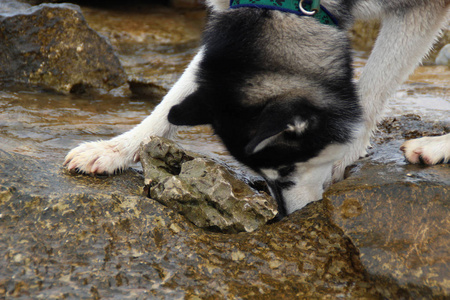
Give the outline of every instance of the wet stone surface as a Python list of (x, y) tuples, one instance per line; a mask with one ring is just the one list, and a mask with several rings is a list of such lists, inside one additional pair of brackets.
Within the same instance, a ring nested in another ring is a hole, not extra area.
[(257, 229), (275, 217), (277, 213), (277, 206), (275, 200), (263, 191), (258, 192), (239, 179), (231, 170), (207, 157), (185, 150), (170, 140), (158, 137), (152, 137), (149, 142), (141, 147), (140, 157), (144, 172), (146, 187), (149, 197), (158, 201), (179, 212), (196, 225), (200, 227), (222, 232), (239, 232), (244, 231), (251, 232)]
[(82, 6), (83, 13), (90, 26), (110, 41), (127, 74), (130, 89), (133, 94), (152, 99), (159, 99), (165, 95), (182, 73), (189, 62), (195, 54), (198, 48), (206, 14), (204, 10), (176, 10), (160, 5), (140, 5), (132, 6), (116, 4), (108, 6), (108, 9)]
[(64, 93), (75, 92), (83, 92), (90, 89), (112, 90), (126, 83), (126, 75), (112, 48), (106, 40), (88, 26), (78, 6), (70, 4), (44, 4), (27, 8), (22, 4), (18, 6), (15, 1), (7, 0), (0, 8), (0, 57), (0, 87), (10, 87), (20, 86), (26, 88), (35, 87)]
[[(83, 98), (78, 95), (64, 95), (17, 90), (0, 92), (0, 233), (0, 298), (145, 299), (274, 299), (336, 299), (405, 299), (427, 298), (444, 299), (449, 297), (448, 221), (448, 166), (423, 167), (407, 165), (398, 149), (404, 139), (449, 132), (449, 69), (444, 66), (421, 66), (391, 99), (391, 116), (411, 112), (421, 114), (388, 118), (382, 125), (369, 156), (354, 165), (347, 180), (332, 187), (325, 195), (325, 201), (313, 203), (278, 223), (262, 226), (250, 233), (216, 233), (199, 228), (182, 215), (156, 201), (143, 196), (144, 176), (133, 169), (115, 177), (93, 177), (70, 174), (61, 168), (64, 155), (81, 141), (110, 138), (127, 130), (144, 118), (155, 106), (148, 99), (158, 99), (176, 80), (195, 52), (200, 35), (204, 11), (176, 11), (161, 6), (111, 7), (106, 8), (81, 7), (89, 26), (109, 39), (125, 70), (134, 96), (117, 88), (112, 94)], [(233, 160), (208, 128), (198, 127), (183, 132), (176, 137), (185, 148), (204, 152), (230, 164)], [(360, 73), (368, 55), (359, 51), (355, 58), (356, 76)], [(18, 4), (9, 11), (15, 14), (25, 6)], [(233, 169), (243, 172), (244, 168), (236, 164)], [(201, 162), (202, 167), (209, 168), (208, 163)]]
[[(361, 261), (371, 277), (376, 281), (380, 292), (389, 299), (405, 297), (409, 298), (442, 299), (450, 296), (449, 272), (450, 262), (449, 250), (450, 238), (450, 165), (423, 166), (407, 164), (398, 150), (404, 137), (408, 139), (426, 135), (434, 135), (450, 132), (449, 123), (423, 123), (418, 116), (411, 115), (405, 117), (389, 118), (380, 125), (381, 132), (375, 138), (376, 143), (368, 158), (361, 160), (354, 165), (347, 179), (332, 186), (324, 195), (325, 203), (329, 207), (333, 220), (352, 240), (360, 252)], [(395, 292), (385, 290), (385, 287), (399, 285)]]
[(322, 202), (314, 203), (278, 223), (265, 226), (251, 233), (228, 234), (212, 233), (198, 228), (177, 213), (153, 200), (141, 196), (143, 176), (130, 170), (119, 176), (100, 178), (70, 174), (61, 168), (59, 164), (0, 151), (0, 276), (0, 296), (20, 299), (39, 298), (57, 298), (95, 299), (106, 298), (137, 299), (158, 298), (187, 299), (256, 299), (261, 297), (291, 299), (302, 297), (326, 299), (355, 298), (379, 299), (378, 293), (366, 276), (358, 258), (358, 251), (340, 229), (331, 223)]

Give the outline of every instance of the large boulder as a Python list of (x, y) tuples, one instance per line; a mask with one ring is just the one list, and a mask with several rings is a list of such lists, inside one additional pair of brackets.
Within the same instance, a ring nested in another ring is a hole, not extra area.
[[(449, 124), (433, 123), (422, 124), (419, 117), (409, 116), (400, 118), (389, 118), (380, 126), (381, 132), (375, 139), (377, 145), (371, 150), (370, 157), (357, 162), (353, 167), (347, 179), (332, 186), (324, 195), (324, 200), (329, 209), (333, 220), (353, 242), (360, 252), (360, 260), (372, 279), (377, 282), (377, 289), (388, 299), (442, 299), (450, 297), (449, 251), (450, 239), (450, 164), (431, 166), (412, 165), (405, 162), (399, 148), (402, 142), (402, 137), (413, 138), (423, 135), (441, 134), (449, 131)], [(393, 291), (392, 286), (398, 286), (397, 290)]]
[(12, 87), (16, 86), (35, 87), (52, 90), (63, 93), (76, 92), (81, 92), (91, 89), (111, 90), (126, 83), (126, 75), (112, 48), (106, 40), (88, 26), (78, 6), (70, 4), (42, 4), (38, 6), (20, 5), (15, 1), (7, 0), (0, 7), (0, 66), (0, 87)]
[(171, 209), (141, 195), (144, 179), (139, 173), (130, 170), (118, 176), (106, 177), (94, 177), (71, 174), (55, 162), (41, 161), (21, 155), (0, 151), (0, 291), (0, 297), (27, 299), (51, 298), (88, 299), (112, 298), (133, 299), (271, 299), (278, 297), (285, 299), (331, 299), (336, 298), (357, 299), (378, 299), (379, 295), (371, 282), (367, 279), (358, 257), (358, 251), (340, 229), (331, 223), (322, 202), (317, 202), (275, 224), (266, 225), (251, 233), (228, 234), (214, 233), (202, 230)]

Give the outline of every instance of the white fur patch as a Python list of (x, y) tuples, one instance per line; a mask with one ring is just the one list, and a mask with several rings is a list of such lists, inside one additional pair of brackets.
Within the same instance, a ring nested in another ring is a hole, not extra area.
[(405, 156), (408, 161), (415, 164), (420, 162), (420, 157), (424, 163), (431, 165), (436, 164), (442, 161), (446, 163), (450, 161), (450, 134), (445, 134), (447, 135), (432, 137), (424, 137), (407, 141), (399, 148), (403, 151)]
[(307, 128), (309, 124), (307, 121), (303, 121), (298, 118), (295, 118), (294, 123), (295, 124), (290, 124), (289, 123), (287, 131), (294, 132), (298, 135), (302, 134)]
[(168, 122), (167, 116), (171, 108), (182, 101), (185, 97), (194, 92), (197, 87), (195, 79), (198, 66), (203, 56), (203, 49), (201, 49), (191, 62), (181, 77), (152, 113), (138, 125), (131, 130), (120, 135), (110, 140), (83, 143), (69, 152), (66, 157), (64, 164), (70, 170), (77, 170), (84, 173), (99, 174), (103, 173), (112, 174), (118, 170), (126, 169), (133, 162), (139, 161), (139, 148), (141, 143), (149, 137), (154, 135), (168, 137), (174, 132), (176, 127)]
[(257, 152), (262, 150), (263, 149), (268, 145), (278, 138), (283, 132), (281, 132), (275, 135), (270, 137), (263, 140), (259, 143), (258, 144), (254, 149), (252, 153), (253, 154)]
[(267, 178), (274, 181), (279, 178), (279, 175), (277, 170), (271, 169), (261, 169), (261, 171), (264, 175)]
[(335, 145), (330, 145), (320, 152), (318, 156), (303, 163), (297, 163), (296, 166), (295, 172), (289, 176), (289, 181), (292, 181), (295, 185), (281, 191), (285, 202), (287, 213), (289, 214), (307, 205), (308, 203), (322, 199), (322, 195), (324, 190), (324, 186), (331, 180), (331, 175), (333, 163), (337, 160), (343, 157), (345, 153), (348, 149), (348, 145), (342, 144), (333, 144)]
[(322, 199), (323, 189), (324, 182), (331, 176), (332, 166), (332, 162), (319, 165), (316, 165), (305, 163), (296, 164), (296, 171), (291, 175), (293, 176), (289, 179), (294, 182), (294, 186), (287, 188), (289, 189), (282, 190), (282, 194), (284, 199), (287, 213), (290, 214), (297, 210), (301, 209), (309, 203)]

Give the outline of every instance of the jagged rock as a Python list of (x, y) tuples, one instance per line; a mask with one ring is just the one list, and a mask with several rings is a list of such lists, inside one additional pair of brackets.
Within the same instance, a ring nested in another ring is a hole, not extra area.
[(140, 158), (144, 170), (145, 182), (148, 186), (148, 194), (150, 198), (155, 199), (181, 213), (197, 226), (227, 232), (253, 231), (265, 224), (276, 216), (277, 210), (275, 201), (265, 192), (258, 192), (236, 177), (232, 171), (208, 158), (192, 152), (183, 150), (172, 141), (158, 137), (152, 137), (149, 142), (142, 146), (140, 153)]
[[(450, 165), (423, 166), (406, 164), (399, 149), (403, 136), (411, 138), (448, 132), (449, 124), (423, 124), (418, 117), (409, 116), (400, 118), (389, 118), (380, 125), (381, 132), (375, 139), (377, 144), (371, 152), (370, 157), (356, 163), (347, 179), (334, 185), (325, 193), (324, 198), (331, 212), (333, 221), (350, 237), (359, 250), (361, 261), (371, 277), (378, 282), (378, 290), (388, 299), (442, 299), (450, 297), (449, 249), (450, 239), (450, 224), (448, 220), (450, 213)], [(398, 286), (397, 291), (385, 288), (389, 286)]]
[(0, 58), (0, 86), (5, 87), (23, 86), (28, 87), (37, 87), (65, 93), (72, 92), (81, 92), (92, 89), (99, 89), (110, 90), (126, 83), (126, 75), (112, 48), (107, 41), (88, 26), (78, 6), (70, 4), (43, 4), (26, 8), (21, 4), (20, 8), (15, 1), (7, 1), (0, 6)]
[(250, 299), (307, 299), (379, 299), (378, 294), (366, 275), (358, 259), (358, 251), (336, 226), (331, 223), (321, 202), (317, 202), (275, 224), (267, 225), (251, 233), (227, 234), (212, 233), (198, 228), (174, 211), (151, 199), (141, 196), (144, 177), (133, 171), (110, 177), (95, 177), (71, 174), (62, 168), (59, 162), (41, 161), (21, 155), (0, 151), (0, 270), (0, 298), (39, 299), (61, 298), (78, 299), (120, 298), (125, 299)]

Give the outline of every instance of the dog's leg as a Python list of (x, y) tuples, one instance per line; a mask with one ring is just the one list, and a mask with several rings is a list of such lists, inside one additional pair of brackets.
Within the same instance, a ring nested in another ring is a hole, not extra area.
[(429, 137), (425, 137), (411, 140), (407, 141), (402, 145), (400, 149), (404, 152), (406, 159), (410, 162), (415, 164), (423, 162), (430, 165), (440, 163), (448, 163), (450, 160), (450, 133), (442, 136)]
[(382, 27), (372, 52), (358, 84), (364, 112), (365, 128), (360, 131), (346, 156), (335, 165), (333, 171), (333, 181), (342, 180), (345, 167), (366, 154), (366, 149), (369, 145), (372, 132), (376, 129), (376, 125), (381, 119), (388, 98), (395, 90), (412, 72), (424, 55), (428, 52), (446, 19), (448, 5), (435, 1), (431, 1), (426, 5), (421, 5), (412, 9), (385, 11), (379, 10), (382, 17)]
[(204, 50), (200, 49), (183, 74), (173, 87), (151, 114), (138, 125), (131, 130), (120, 135), (110, 140), (102, 140), (94, 142), (86, 142), (81, 144), (69, 152), (66, 157), (64, 164), (70, 170), (77, 170), (78, 172), (94, 174), (111, 174), (126, 168), (133, 162), (139, 161), (139, 147), (142, 141), (154, 135), (168, 137), (175, 131), (175, 127), (169, 123), (167, 117), (171, 107), (181, 102), (185, 97), (194, 92), (197, 87), (195, 80), (198, 65), (202, 58)]

